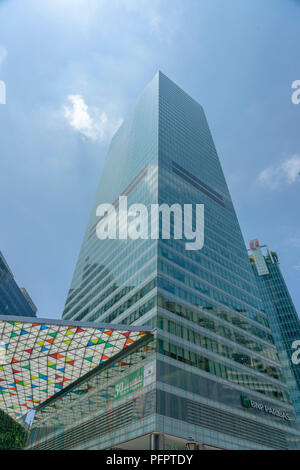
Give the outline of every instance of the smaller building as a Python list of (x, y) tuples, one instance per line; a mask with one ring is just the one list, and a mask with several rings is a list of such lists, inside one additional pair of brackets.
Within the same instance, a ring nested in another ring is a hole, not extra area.
[(37, 308), (25, 288), (19, 288), (15, 280), (12, 272), (2, 253), (0, 252), (0, 315), (7, 315), (31, 317), (36, 316)]
[(300, 321), (291, 297), (281, 272), (277, 253), (268, 249), (265, 245), (261, 246), (258, 240), (252, 240), (250, 243), (250, 260), (261, 294), (280, 360), (283, 368), (283, 372), (297, 416), (297, 419), (300, 424), (300, 358), (298, 361), (297, 351), (300, 347)]

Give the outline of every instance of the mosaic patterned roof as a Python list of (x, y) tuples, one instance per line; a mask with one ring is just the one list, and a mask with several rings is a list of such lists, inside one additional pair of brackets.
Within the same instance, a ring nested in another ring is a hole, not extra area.
[(147, 334), (132, 327), (124, 327), (117, 325), (99, 325), (75, 322), (73, 325), (63, 321), (44, 320), (30, 319), (35, 322), (30, 322), (26, 319), (6, 318), (2, 316), (0, 320), (0, 408), (15, 418), (19, 418), (91, 370), (103, 363)]
[[(126, 356), (110, 364), (110, 366), (95, 370), (95, 374), (82, 377), (80, 381), (69, 388), (64, 389), (62, 393), (56, 395), (50, 400), (41, 405), (37, 410), (35, 415), (31, 415), (27, 421), (31, 423), (31, 428), (38, 428), (44, 432), (48, 433), (49, 427), (60, 425), (61, 426), (68, 426), (80, 421), (87, 417), (91, 418), (101, 411), (104, 413), (111, 410), (116, 399), (116, 382), (127, 376), (129, 371), (139, 365), (139, 370), (144, 369), (144, 376), (143, 385), (149, 385), (155, 376), (153, 373), (153, 356), (156, 350), (155, 341), (152, 335), (144, 336), (145, 342), (137, 348), (129, 348)], [(142, 416), (141, 409), (141, 389), (137, 388), (134, 395), (137, 400), (134, 406), (138, 406), (136, 413), (140, 412), (139, 417)], [(145, 403), (145, 412), (153, 405), (154, 395), (146, 395), (147, 399)], [(152, 375), (149, 374), (149, 360), (151, 357)], [(148, 364), (148, 369), (143, 367)]]

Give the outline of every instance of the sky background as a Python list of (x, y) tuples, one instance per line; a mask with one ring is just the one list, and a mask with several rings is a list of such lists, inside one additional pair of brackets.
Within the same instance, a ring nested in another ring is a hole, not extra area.
[(111, 136), (144, 88), (159, 69), (203, 105), (221, 161), (246, 242), (255, 237), (279, 253), (282, 270), (297, 309), (300, 313), (300, 175), (300, 106), (292, 103), (292, 83), (300, 78), (300, 0), (4, 0), (0, 0), (0, 80), (6, 81), (7, 103), (0, 106), (0, 246), (20, 286), (25, 286), (36, 304), (41, 317), (60, 318), (71, 280)]

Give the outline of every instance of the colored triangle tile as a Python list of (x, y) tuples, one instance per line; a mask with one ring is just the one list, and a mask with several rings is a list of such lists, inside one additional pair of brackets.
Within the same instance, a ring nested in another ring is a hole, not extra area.
[(58, 353), (54, 353), (56, 354), (50, 354), (49, 357), (51, 357), (55, 359), (59, 359), (64, 358), (64, 356)]
[(103, 332), (109, 336), (113, 333), (113, 330), (107, 330), (109, 331), (105, 331)]
[(128, 338), (127, 338), (125, 343), (126, 345), (130, 344), (134, 342), (132, 339)]
[(70, 335), (74, 335), (74, 332), (69, 330), (65, 333), (66, 336)]
[(58, 332), (51, 332), (53, 333), (49, 333), (49, 337), (50, 336), (54, 338), (56, 337), (57, 333)]
[(51, 362), (48, 362), (47, 365), (49, 367), (55, 366), (56, 368), (56, 364)]

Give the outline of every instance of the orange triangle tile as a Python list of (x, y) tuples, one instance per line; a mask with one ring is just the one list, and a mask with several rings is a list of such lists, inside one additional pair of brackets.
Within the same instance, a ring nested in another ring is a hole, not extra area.
[(125, 343), (126, 345), (130, 344), (134, 342), (132, 339), (128, 338), (127, 338)]

